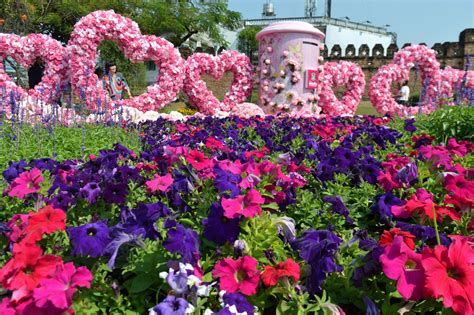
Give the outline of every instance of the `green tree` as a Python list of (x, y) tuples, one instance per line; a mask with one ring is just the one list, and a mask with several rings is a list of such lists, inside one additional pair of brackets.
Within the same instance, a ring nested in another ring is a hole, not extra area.
[(228, 46), (222, 34), (222, 28), (233, 30), (238, 29), (241, 25), (241, 14), (227, 9), (227, 4), (222, 2), (204, 3), (196, 3), (192, 1), (182, 1), (184, 0), (172, 1), (147, 1), (141, 9), (137, 11), (138, 15), (134, 17), (144, 32), (164, 37), (171, 42), (177, 47), (181, 47), (185, 42), (198, 34), (206, 34), (210, 40), (217, 46)]
[(239, 32), (237, 40), (238, 40), (237, 47), (239, 51), (244, 53), (252, 59), (254, 52), (258, 52), (259, 44), (256, 38), (256, 34), (263, 28), (259, 26), (251, 26), (247, 27), (240, 32)]
[[(0, 32), (11, 32), (19, 34), (36, 33), (43, 33), (49, 35), (63, 43), (67, 43), (75, 24), (82, 17), (96, 10), (107, 10), (112, 9), (117, 13), (130, 18), (137, 22), (143, 34), (149, 34), (164, 37), (177, 47), (181, 47), (186, 42), (199, 34), (205, 35), (213, 46), (228, 46), (222, 33), (222, 28), (234, 30), (241, 26), (241, 17), (240, 13), (229, 10), (224, 2), (202, 3), (198, 1), (174, 0), (76, 0), (2, 0), (0, 4), (0, 19), (4, 20), (4, 25), (0, 27)], [(135, 89), (134, 94), (140, 94), (145, 88), (145, 66), (141, 64), (132, 64), (126, 60), (116, 44), (108, 43), (103, 43), (100, 48), (102, 59), (115, 61), (118, 65), (120, 71), (128, 78), (131, 87)], [(26, 16), (26, 21), (21, 20), (22, 15)]]

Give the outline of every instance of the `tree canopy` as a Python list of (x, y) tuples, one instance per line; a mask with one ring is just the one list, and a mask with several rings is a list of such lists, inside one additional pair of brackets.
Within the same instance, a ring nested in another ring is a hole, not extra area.
[[(5, 0), (0, 3), (0, 20), (4, 20), (4, 25), (0, 27), (0, 31), (20, 33), (45, 33), (63, 42), (67, 42), (75, 24), (80, 18), (93, 11), (112, 9), (116, 12), (132, 19), (138, 23), (143, 33), (164, 37), (178, 47), (197, 34), (204, 34), (216, 45), (223, 46), (227, 44), (221, 32), (221, 28), (232, 30), (239, 28), (241, 24), (241, 14), (228, 9), (226, 4), (222, 2), (205, 3), (181, 0), (103, 0), (99, 1), (93, 0)], [(21, 16), (25, 17), (24, 22)]]
[(238, 40), (237, 47), (239, 51), (244, 53), (251, 58), (253, 57), (253, 53), (257, 51), (258, 51), (259, 45), (258, 41), (256, 39), (256, 34), (263, 28), (259, 26), (249, 26), (251, 27), (247, 27), (240, 32), (237, 39)]
[[(241, 24), (241, 14), (228, 9), (226, 4), (222, 2), (203, 3), (199, 1), (176, 0), (39, 0), (2, 0), (0, 4), (0, 32), (7, 33), (15, 33), (21, 35), (32, 33), (45, 33), (66, 44), (68, 40), (76, 22), (82, 17), (96, 10), (112, 10), (137, 22), (143, 34), (150, 34), (165, 38), (177, 47), (181, 47), (188, 40), (199, 35), (208, 39), (214, 47), (227, 46), (221, 29), (237, 30)], [(123, 55), (116, 45), (105, 41), (100, 48), (102, 57), (109, 60), (113, 59), (129, 79), (131, 86), (142, 86), (138, 90), (144, 90), (144, 64), (131, 64)]]

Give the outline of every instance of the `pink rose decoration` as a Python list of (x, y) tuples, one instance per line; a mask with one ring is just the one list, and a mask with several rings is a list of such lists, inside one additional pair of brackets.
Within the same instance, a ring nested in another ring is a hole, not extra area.
[[(174, 100), (181, 88), (184, 76), (183, 69), (183, 61), (178, 50), (167, 40), (154, 36), (142, 35), (138, 26), (135, 22), (111, 11), (96, 11), (84, 17), (76, 24), (68, 45), (69, 52), (71, 56), (70, 64), (71, 76), (71, 82), (76, 93), (83, 96), (89, 109), (94, 110), (107, 108), (113, 105), (121, 105), (136, 108), (144, 112), (151, 110), (158, 110)], [(107, 100), (105, 91), (102, 84), (98, 84), (98, 78), (94, 73), (95, 59), (98, 47), (103, 40), (115, 40), (127, 58), (134, 62), (140, 62), (148, 60), (154, 61), (159, 69), (158, 81), (153, 85), (148, 87), (147, 92), (131, 99), (116, 101)]]
[[(253, 87), (252, 68), (249, 58), (244, 54), (234, 51), (224, 51), (217, 56), (200, 53), (193, 54), (186, 60), (185, 69), (186, 77), (183, 89), (184, 93), (188, 96), (191, 103), (197, 107), (200, 112), (209, 115), (213, 115), (218, 110), (226, 112), (230, 111), (238, 104), (242, 103), (250, 96)], [(222, 103), (208, 90), (206, 84), (201, 78), (201, 73), (207, 73), (217, 80), (221, 79), (226, 71), (231, 71), (233, 75), (233, 81), (229, 90), (226, 94)]]

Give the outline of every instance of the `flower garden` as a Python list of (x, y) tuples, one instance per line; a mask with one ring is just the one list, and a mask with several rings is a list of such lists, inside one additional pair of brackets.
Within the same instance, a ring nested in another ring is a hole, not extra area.
[[(176, 49), (162, 38), (142, 35), (134, 23), (111, 12), (98, 11), (78, 22), (67, 48), (44, 35), (0, 35), (0, 56), (20, 55), (19, 48), (31, 47), (19, 62), (27, 65), (41, 52), (50, 64), (42, 83), (36, 90), (22, 91), (3, 72), (0, 76), (2, 102), (0, 123), (2, 164), (0, 211), (2, 254), (0, 262), (0, 314), (439, 314), (474, 314), (474, 109), (461, 100), (454, 106), (441, 106), (443, 98), (451, 105), (455, 87), (473, 88), (474, 73), (450, 68), (441, 70), (433, 53), (422, 46), (412, 46), (402, 51), (370, 81), (369, 97), (383, 117), (354, 115), (366, 84), (361, 69), (349, 63), (324, 63), (320, 91), (309, 102), (320, 107), (317, 115), (266, 114), (255, 104), (244, 103), (252, 89), (252, 71), (245, 56), (236, 52), (225, 52), (216, 57), (198, 53), (183, 61)], [(120, 43), (125, 55), (135, 61), (150, 59), (163, 69), (157, 83), (143, 95), (117, 104), (109, 102), (96, 77), (89, 74), (99, 42), (113, 37)], [(390, 84), (405, 79), (415, 64), (421, 68), (427, 96), (418, 108), (400, 107), (390, 95)], [(50, 100), (56, 96), (55, 84), (68, 76), (85, 103), (83, 109), (53, 106)], [(159, 114), (156, 110), (170, 102), (181, 89), (201, 112), (193, 116)], [(223, 101), (215, 98), (200, 78), (203, 72), (219, 78), (228, 70), (235, 78)], [(36, 156), (42, 127), (55, 146), (52, 155)], [(83, 139), (79, 152), (69, 150), (71, 138), (85, 138), (88, 132), (93, 137), (88, 150)], [(22, 157), (6, 160), (7, 152), (19, 147), (27, 141)], [(333, 94), (331, 87), (347, 84), (348, 88), (340, 102)], [(114, 21), (127, 26), (127, 32), (119, 33), (114, 27)], [(30, 139), (21, 138), (27, 128), (32, 128)]]

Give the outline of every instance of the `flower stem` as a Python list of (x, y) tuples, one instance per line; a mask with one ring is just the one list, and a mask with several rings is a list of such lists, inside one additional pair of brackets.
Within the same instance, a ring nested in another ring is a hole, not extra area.
[(432, 207), (434, 218), (434, 225), (436, 237), (437, 243), (439, 245), (441, 245), (439, 234), (438, 228), (437, 221), (436, 213), (434, 204), (433, 202)]

